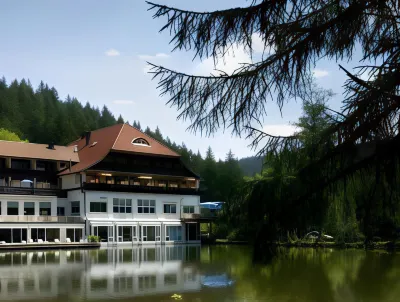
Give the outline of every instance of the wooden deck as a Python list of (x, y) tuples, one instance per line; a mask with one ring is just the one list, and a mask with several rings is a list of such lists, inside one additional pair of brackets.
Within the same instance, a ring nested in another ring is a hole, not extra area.
[(0, 244), (0, 251), (21, 250), (47, 250), (58, 249), (56, 250), (63, 249), (83, 249), (96, 248), (100, 248), (100, 243), (29, 243), (25, 244), (23, 243), (17, 244), (13, 244), (9, 243), (11, 244)]

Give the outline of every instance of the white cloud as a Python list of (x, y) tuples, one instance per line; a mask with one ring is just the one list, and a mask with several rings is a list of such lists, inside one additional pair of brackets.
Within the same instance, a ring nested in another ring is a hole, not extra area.
[(263, 131), (268, 134), (276, 136), (290, 136), (294, 134), (298, 129), (296, 126), (287, 124), (272, 124), (270, 125), (266, 125), (263, 127)]
[(223, 58), (219, 58), (215, 67), (214, 61), (211, 57), (206, 59), (200, 63), (195, 67), (195, 73), (201, 75), (207, 76), (211, 74), (218, 75), (222, 71), (226, 72), (227, 74), (231, 74), (238, 68), (242, 66), (242, 63), (252, 63), (252, 62), (249, 56), (243, 49), (239, 48), (235, 48), (230, 50)]
[[(231, 74), (237, 69), (241, 67), (243, 63), (248, 64), (252, 63), (252, 60), (248, 52), (245, 51), (243, 47), (239, 47), (236, 45), (230, 49), (224, 56), (223, 58), (219, 57), (215, 65), (214, 63), (214, 59), (211, 57), (204, 60), (195, 67), (195, 74), (209, 76), (210, 74), (219, 75), (221, 71)], [(252, 36), (252, 47), (255, 54), (271, 55), (275, 52), (273, 48), (268, 46), (266, 47), (264, 46), (264, 42), (258, 34), (254, 33)]]
[(142, 60), (145, 60), (158, 59), (156, 58), (163, 59), (171, 57), (167, 54), (163, 53), (158, 53), (154, 55), (141, 55), (137, 56)]
[(275, 53), (275, 49), (269, 45), (265, 46), (264, 42), (260, 35), (256, 33), (253, 33), (252, 36), (252, 48), (255, 53), (259, 53), (267, 55), (271, 55)]
[(325, 77), (329, 75), (329, 72), (326, 70), (318, 69), (314, 69), (313, 72), (315, 78), (320, 78)]
[(114, 104), (123, 105), (133, 104), (135, 102), (132, 100), (113, 100), (113, 102)]
[(143, 72), (147, 75), (151, 69), (152, 67), (152, 66), (148, 64), (143, 68)]
[(114, 49), (110, 49), (108, 50), (104, 53), (108, 56), (119, 56), (120, 54), (120, 52), (118, 50)]

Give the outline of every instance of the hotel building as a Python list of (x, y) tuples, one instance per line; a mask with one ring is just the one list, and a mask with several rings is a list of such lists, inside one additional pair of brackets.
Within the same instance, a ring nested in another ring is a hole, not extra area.
[(186, 167), (179, 155), (161, 143), (128, 124), (119, 124), (85, 133), (78, 139), (67, 146), (48, 145), (19, 142), (0, 141), (0, 243), (12, 243), (65, 241), (78, 242), (86, 239), (90, 235), (100, 236), (102, 242), (107, 244), (122, 243), (195, 243), (200, 241), (199, 219), (200, 215), (199, 176)]

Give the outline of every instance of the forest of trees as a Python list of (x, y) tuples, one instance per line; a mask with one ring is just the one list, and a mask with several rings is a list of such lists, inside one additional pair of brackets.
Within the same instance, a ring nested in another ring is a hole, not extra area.
[[(178, 118), (189, 121), (191, 130), (211, 135), (217, 131), (229, 128), (233, 134), (253, 139), (253, 145), (266, 160), (262, 173), (246, 180), (229, 200), (226, 211), (231, 224), (253, 241), (255, 259), (263, 259), (279, 239), (294, 233), (301, 238), (311, 230), (319, 232), (318, 242), (324, 232), (330, 232), (339, 243), (364, 239), (367, 245), (379, 237), (394, 241), (400, 237), (400, 86), (399, 43), (400, 39), (399, 6), (396, 1), (285, 0), (281, 1), (253, 0), (245, 7), (237, 7), (214, 11), (198, 12), (156, 3), (147, 3), (155, 19), (162, 19), (164, 23), (160, 31), (171, 36), (174, 51), (192, 51), (194, 58), (209, 59), (215, 62), (223, 61), (232, 49), (241, 48), (253, 59), (229, 73), (218, 70), (208, 76), (191, 74), (151, 63), (150, 73), (166, 103), (176, 109)], [(275, 103), (281, 111), (297, 98), (303, 101), (303, 115), (297, 123), (300, 132), (288, 137), (273, 135), (262, 130), (262, 122), (268, 122), (269, 103)], [(331, 60), (331, 64), (337, 65), (343, 77), (344, 91), (340, 112), (329, 108), (330, 93), (312, 85), (314, 77), (313, 71), (320, 60)], [(257, 56), (255, 50), (255, 37), (259, 38), (263, 46), (262, 56)], [(347, 67), (356, 54), (361, 58), (352, 71)]]
[[(62, 145), (68, 144), (79, 137), (84, 131), (97, 129), (119, 123), (129, 123), (120, 116), (116, 118), (105, 105), (101, 110), (87, 103), (83, 106), (76, 98), (68, 96), (65, 101), (60, 99), (56, 90), (41, 82), (38, 88), (34, 89), (28, 80), (12, 81), (8, 86), (4, 76), (0, 81), (0, 139), (17, 141), (21, 139), (34, 143), (52, 143)], [(140, 121), (132, 121), (131, 125), (143, 131), (180, 154), (183, 160), (191, 169), (202, 177), (201, 188), (203, 192), (201, 201), (224, 201), (229, 194), (234, 182), (242, 178), (243, 173), (239, 166), (238, 160), (230, 150), (227, 154), (225, 160), (217, 160), (210, 146), (204, 156), (187, 148), (184, 143), (179, 144), (172, 142), (168, 136), (164, 136), (158, 127), (154, 131), (147, 127), (143, 129)]]

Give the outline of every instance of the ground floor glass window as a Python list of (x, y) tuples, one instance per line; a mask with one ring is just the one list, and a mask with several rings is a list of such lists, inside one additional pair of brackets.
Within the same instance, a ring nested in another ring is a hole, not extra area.
[(79, 228), (72, 228), (70, 229), (66, 229), (66, 238), (69, 238), (71, 242), (81, 242), (79, 241), (83, 238), (82, 237), (83, 230)]
[(166, 226), (166, 236), (165, 240), (168, 241), (181, 241), (182, 239), (182, 227), (180, 226)]
[(161, 235), (160, 237), (161, 230), (161, 226), (142, 226), (142, 233), (141, 240), (144, 241), (153, 241), (151, 242), (157, 241), (161, 241)]

